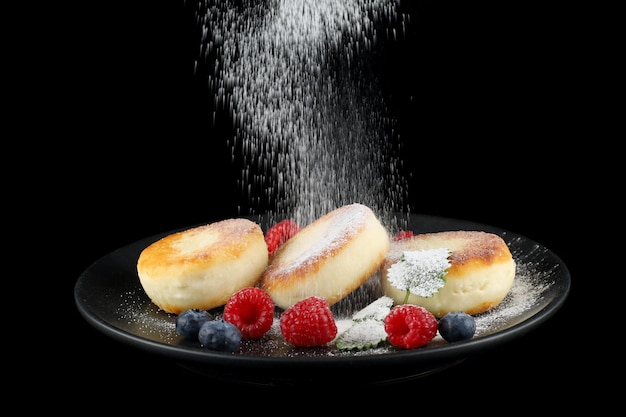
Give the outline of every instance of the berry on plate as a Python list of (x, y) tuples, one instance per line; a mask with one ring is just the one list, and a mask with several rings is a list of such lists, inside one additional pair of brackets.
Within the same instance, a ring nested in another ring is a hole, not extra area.
[(403, 304), (393, 307), (384, 320), (384, 326), (389, 343), (394, 346), (406, 349), (414, 349), (425, 345), (431, 341), (436, 335), (438, 328), (438, 322), (433, 314), (423, 307), (411, 304)]
[(474, 336), (476, 328), (475, 319), (470, 315), (464, 312), (449, 312), (442, 317), (439, 321), (439, 332), (443, 339), (449, 342), (453, 342), (470, 339)]
[(409, 230), (401, 230), (395, 234), (393, 238), (393, 240), (398, 241), (408, 239), (416, 235), (411, 231)]
[(300, 226), (294, 221), (290, 219), (285, 219), (276, 224), (268, 229), (265, 234), (265, 239), (268, 249), (268, 255), (272, 256), (278, 248), (284, 244), (289, 239), (299, 232)]
[(294, 346), (307, 347), (320, 346), (330, 342), (336, 337), (338, 329), (332, 312), (328, 302), (325, 298), (315, 296), (311, 296), (294, 304), (282, 312), (279, 321), (281, 331), (286, 341)]
[(198, 335), (198, 339), (202, 347), (207, 349), (226, 352), (234, 352), (239, 346), (242, 339), (241, 333), (238, 328), (231, 323), (230, 323), (220, 319), (216, 320), (208, 321), (201, 326)]
[(260, 288), (256, 287), (247, 287), (238, 291), (230, 297), (224, 307), (223, 316), (224, 320), (233, 324), (240, 330), (243, 338), (248, 339), (257, 339), (262, 337), (271, 328), (274, 318), (274, 303), (269, 294)]
[(189, 309), (179, 314), (176, 318), (175, 327), (178, 334), (190, 339), (196, 339), (200, 328), (204, 322), (213, 320), (213, 316), (208, 311), (199, 309)]

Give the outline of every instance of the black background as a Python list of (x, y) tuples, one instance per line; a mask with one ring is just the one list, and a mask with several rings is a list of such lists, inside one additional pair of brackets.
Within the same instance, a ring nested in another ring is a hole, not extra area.
[[(548, 247), (569, 266), (573, 284), (567, 303), (544, 325), (512, 343), (471, 358), (449, 370), (415, 381), (403, 387), (427, 394), (429, 402), (444, 402), (452, 389), (478, 401), (492, 395), (533, 406), (520, 398), (549, 398), (554, 387), (571, 383), (571, 357), (577, 355), (573, 301), (585, 276), (573, 248), (571, 219), (579, 210), (578, 194), (569, 191), (576, 181), (571, 158), (566, 158), (554, 144), (569, 116), (560, 111), (568, 98), (561, 64), (563, 39), (553, 23), (559, 20), (558, 11), (498, 2), (403, 1), (401, 9), (412, 15), (406, 37), (380, 51), (381, 78), (390, 108), (398, 119), (411, 173), (409, 203), (413, 212), (470, 220), (516, 232)], [(145, 403), (146, 399), (137, 397), (138, 386), (148, 386), (158, 396), (151, 403), (173, 402), (184, 409), (183, 393), (195, 391), (220, 393), (232, 390), (247, 396), (260, 391), (204, 379), (165, 359), (121, 345), (96, 331), (80, 317), (74, 306), (73, 287), (81, 272), (105, 254), (147, 236), (191, 225), (239, 215), (238, 205), (245, 204), (233, 179), (237, 173), (218, 129), (211, 128), (211, 98), (204, 79), (192, 72), (199, 42), (192, 2), (178, 1), (167, 3), (104, 5), (77, 20), (65, 30), (70, 91), (66, 92), (72, 108), (60, 124), (75, 140), (72, 157), (57, 170), (63, 174), (51, 184), (63, 207), (56, 233), (65, 238), (55, 265), (62, 273), (64, 303), (69, 307), (69, 324), (64, 317), (61, 334), (56, 336), (64, 359), (47, 358), (42, 366), (54, 365), (43, 373), (52, 376), (62, 372), (72, 383), (67, 390), (95, 399), (111, 397)], [(398, 387), (370, 388), (383, 395)], [(402, 398), (396, 393), (394, 404)]]

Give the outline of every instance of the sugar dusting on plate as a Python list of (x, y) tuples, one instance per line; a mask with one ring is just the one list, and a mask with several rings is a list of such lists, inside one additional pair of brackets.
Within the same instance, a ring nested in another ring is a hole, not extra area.
[(503, 301), (496, 307), (490, 311), (475, 316), (476, 324), (476, 333), (475, 337), (480, 336), (488, 332), (492, 333), (506, 327), (510, 327), (511, 322), (538, 303), (540, 300), (544, 291), (549, 287), (549, 284), (542, 280), (537, 280), (538, 272), (530, 265), (518, 263), (517, 268), (516, 277), (509, 292)]
[[(502, 302), (495, 308), (485, 313), (475, 316), (476, 322), (476, 336), (501, 330), (512, 325), (518, 317), (530, 310), (540, 302), (546, 290), (554, 283), (550, 278), (554, 272), (555, 264), (551, 270), (542, 269), (539, 263), (545, 258), (538, 251), (548, 251), (537, 244), (528, 252), (521, 252), (517, 244), (522, 238), (517, 236), (509, 245), (517, 265), (516, 276), (510, 291)], [(529, 262), (528, 259), (534, 259), (534, 262)]]
[(146, 299), (142, 290), (124, 292), (120, 295), (121, 301), (117, 313), (118, 319), (121, 325), (128, 327), (134, 332), (151, 339), (155, 339), (170, 343), (175, 340), (177, 335), (175, 327), (175, 316), (167, 313), (161, 310), (155, 305)]
[[(554, 271), (542, 268), (540, 264), (542, 257), (534, 253), (519, 253), (512, 251), (517, 264), (516, 276), (508, 295), (497, 307), (489, 311), (475, 316), (476, 322), (475, 338), (489, 335), (506, 329), (526, 320), (542, 299), (546, 291), (554, 283), (550, 278)], [(122, 293), (117, 313), (120, 327), (146, 338), (171, 345), (181, 345), (182, 338), (175, 331), (175, 315), (165, 313), (149, 301), (140, 289)], [(308, 348), (294, 348), (288, 345), (282, 337), (279, 326), (279, 317), (277, 313), (272, 327), (264, 337), (258, 340), (246, 340), (236, 353), (244, 355), (282, 357), (345, 356), (356, 356), (382, 354), (397, 350), (385, 343), (377, 347), (358, 351), (342, 351), (336, 348), (333, 343), (326, 346), (312, 349)], [(345, 317), (337, 317), (338, 336), (352, 326), (353, 322), (349, 315)], [(438, 334), (427, 346), (434, 347), (448, 343)], [(538, 245), (535, 250), (543, 250)], [(526, 259), (536, 259), (527, 263)]]

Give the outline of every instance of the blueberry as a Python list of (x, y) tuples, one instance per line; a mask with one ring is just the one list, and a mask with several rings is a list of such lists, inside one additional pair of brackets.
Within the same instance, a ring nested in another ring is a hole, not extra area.
[(470, 339), (474, 336), (476, 328), (475, 319), (470, 315), (463, 312), (449, 312), (440, 319), (438, 329), (441, 336), (448, 342), (453, 342)]
[(198, 334), (198, 339), (202, 347), (209, 349), (218, 351), (233, 352), (239, 347), (242, 339), (242, 335), (240, 331), (236, 326), (229, 322), (228, 322), (221, 319), (205, 322), (201, 327)]
[(176, 319), (176, 331), (178, 333), (186, 338), (197, 339), (200, 328), (207, 321), (213, 320), (213, 316), (208, 311), (199, 309), (189, 309), (179, 314)]

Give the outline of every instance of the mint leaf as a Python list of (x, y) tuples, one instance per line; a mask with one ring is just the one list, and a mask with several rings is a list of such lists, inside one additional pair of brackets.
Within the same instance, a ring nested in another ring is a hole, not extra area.
[(341, 350), (364, 350), (377, 347), (380, 343), (385, 341), (387, 337), (383, 321), (375, 320), (363, 320), (361, 321), (355, 322), (338, 337), (336, 341), (336, 347)]
[(410, 251), (404, 251), (399, 260), (390, 267), (387, 272), (387, 277), (390, 284), (400, 290), (422, 297), (430, 297), (438, 292), (445, 284), (445, 276), (450, 265), (448, 258), (451, 252), (446, 248), (439, 248), (435, 249)]
[(393, 298), (386, 296), (381, 296), (376, 300), (371, 303), (362, 309), (353, 314), (352, 320), (357, 321), (368, 320), (370, 319), (384, 321), (384, 319), (389, 312), (393, 304)]
[(353, 314), (352, 318), (353, 322), (351, 326), (338, 336), (335, 343), (337, 348), (341, 350), (364, 350), (377, 347), (388, 338), (384, 327), (384, 319), (390, 311), (393, 304), (393, 299), (387, 296), (382, 296), (362, 309)]

